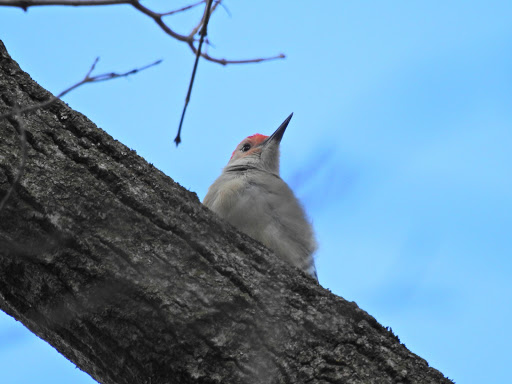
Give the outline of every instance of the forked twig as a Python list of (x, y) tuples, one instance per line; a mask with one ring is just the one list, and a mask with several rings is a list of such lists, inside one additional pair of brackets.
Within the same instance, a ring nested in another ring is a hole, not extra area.
[[(181, 132), (186, 111), (189, 102), (200, 56), (206, 60), (223, 65), (232, 64), (256, 63), (285, 58), (284, 53), (269, 57), (238, 60), (231, 60), (215, 58), (211, 56), (206, 52), (202, 52), (202, 48), (207, 32), (207, 27), (210, 17), (222, 0), (202, 0), (174, 10), (162, 13), (156, 12), (141, 4), (141, 0), (0, 0), (0, 6), (8, 6), (20, 8), (26, 11), (29, 7), (36, 6), (62, 5), (63, 6), (85, 6), (118, 5), (123, 4), (130, 5), (153, 20), (166, 34), (179, 41), (185, 42), (195, 55), (195, 60), (191, 78), (182, 113), (177, 134), (174, 140), (177, 147), (181, 141)], [(199, 23), (192, 29), (188, 35), (184, 35), (176, 32), (164, 21), (165, 17), (191, 9), (203, 3), (206, 3), (205, 11)], [(102, 81), (110, 78), (92, 80), (87, 76), (82, 82), (71, 87), (56, 97), (58, 98), (80, 85), (87, 82)], [(196, 35), (199, 30), (199, 42), (196, 49)], [(33, 110), (40, 107), (33, 106)], [(54, 102), (49, 100), (48, 103)], [(94, 69), (94, 64), (91, 70)]]
[[(197, 50), (194, 45), (194, 37), (202, 22), (192, 29), (191, 33), (185, 35), (178, 33), (167, 24), (163, 19), (164, 17), (189, 10), (197, 6), (206, 1), (205, 0), (188, 5), (178, 9), (162, 13), (156, 12), (141, 4), (140, 0), (0, 0), (0, 6), (5, 6), (21, 8), (26, 11), (29, 7), (42, 6), (71, 6), (76, 7), (85, 6), (124, 5), (130, 5), (153, 20), (166, 34), (179, 41), (184, 42), (190, 47), (194, 54), (197, 54)], [(273, 56), (260, 58), (236, 60), (221, 59), (215, 58), (205, 53), (200, 54), (205, 59), (222, 65), (233, 64), (255, 63), (285, 58), (283, 53)], [(222, 0), (215, 0), (215, 6), (221, 3)]]
[(17, 114), (25, 113), (46, 107), (57, 100), (61, 98), (73, 90), (87, 83), (101, 82), (118, 78), (126, 77), (160, 64), (163, 60), (158, 60), (150, 64), (122, 73), (114, 73), (116, 72), (105, 73), (93, 76), (90, 75), (94, 70), (99, 60), (98, 56), (94, 61), (84, 78), (63, 91), (56, 96), (52, 96), (46, 101), (28, 106), (14, 109), (0, 116), (0, 119)]

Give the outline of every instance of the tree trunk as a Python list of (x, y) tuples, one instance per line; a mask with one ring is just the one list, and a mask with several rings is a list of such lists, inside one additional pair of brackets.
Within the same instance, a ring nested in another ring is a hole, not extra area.
[[(0, 308), (21, 322), (99, 382), (104, 384), (143, 383), (450, 383), (448, 379), (402, 345), (396, 337), (354, 303), (348, 302), (316, 284), (312, 279), (280, 260), (260, 244), (235, 230), (201, 205), (198, 198), (62, 102), (14, 118), (10, 117), (0, 120), (0, 199), (13, 183), (21, 161), (20, 124), (26, 131), (27, 156), (23, 176), (0, 214)], [(34, 104), (48, 99), (50, 94), (33, 81), (10, 57), (0, 41), (0, 115), (14, 106)]]

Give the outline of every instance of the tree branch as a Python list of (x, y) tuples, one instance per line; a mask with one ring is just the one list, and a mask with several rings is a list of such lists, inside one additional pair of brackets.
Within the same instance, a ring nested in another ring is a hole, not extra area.
[[(285, 54), (264, 58), (259, 58), (243, 60), (235, 60), (217, 59), (202, 51), (202, 46), (205, 40), (207, 24), (211, 15), (221, 3), (222, 0), (215, 0), (212, 7), (212, 0), (203, 0), (168, 12), (160, 13), (156, 12), (141, 4), (140, 0), (0, 0), (0, 6), (20, 7), (26, 11), (29, 7), (38, 6), (60, 5), (63, 6), (87, 6), (118, 5), (123, 4), (130, 5), (153, 20), (166, 34), (179, 41), (186, 42), (196, 57), (191, 78), (182, 113), (177, 134), (174, 140), (177, 147), (181, 141), (181, 132), (187, 107), (189, 102), (196, 72), (198, 64), (199, 57), (222, 65), (233, 64), (256, 63), (278, 59), (285, 58)], [(207, 3), (202, 17), (198, 24), (194, 27), (188, 35), (183, 35), (176, 32), (168, 26), (164, 20), (164, 17), (189, 10), (203, 3)], [(195, 35), (201, 29), (198, 47), (196, 48), (194, 44), (196, 40)]]
[[(153, 20), (166, 34), (179, 41), (184, 42), (190, 47), (194, 54), (198, 52), (194, 45), (194, 37), (202, 24), (202, 21), (187, 35), (180, 34), (175, 31), (162, 19), (167, 16), (188, 10), (204, 2), (204, 1), (199, 2), (172, 11), (160, 13), (154, 11), (141, 4), (139, 0), (0, 0), (0, 6), (16, 7), (27, 11), (28, 7), (43, 6), (71, 6), (75, 7), (84, 6), (124, 5), (130, 5)], [(231, 64), (260, 63), (261, 62), (285, 58), (284, 54), (260, 58), (236, 60), (218, 59), (204, 53), (200, 55), (206, 60), (224, 65)], [(221, 0), (215, 2), (212, 13), (217, 5), (221, 3)]]
[(191, 93), (198, 65), (200, 54), (201, 56), (201, 50), (204, 40), (207, 35), (207, 28), (210, 16), (213, 11), (218, 3), (212, 8), (212, 0), (207, 0), (204, 14), (201, 21), (199, 25), (203, 25), (200, 34), (200, 39), (198, 47), (191, 77), (181, 117), (177, 134), (174, 140), (177, 147), (181, 141), (181, 132), (184, 119), (187, 107), (190, 100)]
[(166, 16), (173, 15), (177, 13), (183, 12), (191, 9), (206, 2), (206, 0), (201, 0), (201, 1), (182, 7), (178, 9), (162, 13), (159, 14), (162, 16)]
[[(0, 308), (18, 320), (102, 384), (227, 383), (235, 384), (278, 383), (450, 383), (447, 379), (400, 343), (393, 334), (355, 304), (336, 296), (250, 238), (236, 231), (199, 203), (195, 194), (186, 190), (59, 100), (24, 117), (27, 151), (25, 172), (4, 208), (0, 222)], [(0, 42), (0, 112), (38, 100), (47, 100), (51, 95), (40, 87), (12, 61)], [(19, 161), (16, 130), (8, 119), (1, 119), (0, 127), (0, 191), (6, 191), (13, 180)]]
[(0, 115), (0, 119), (11, 117), (17, 122), (20, 137), (21, 159), (18, 170), (15, 177), (8, 190), (0, 202), (0, 213), (14, 190), (23, 173), (25, 165), (27, 148), (26, 147), (26, 137), (24, 123), (20, 115), (27, 113), (46, 107), (73, 90), (87, 83), (101, 82), (132, 75), (161, 63), (162, 60), (158, 60), (152, 63), (142, 67), (133, 69), (123, 73), (118, 73), (112, 72), (91, 76), (99, 60), (99, 56), (93, 63), (85, 76), (82, 80), (66, 89), (56, 96), (51, 95), (49, 99), (43, 102), (21, 107), (18, 106), (5, 113)]
[(135, 68), (123, 73), (110, 72), (92, 76), (91, 75), (95, 68), (99, 60), (98, 56), (94, 61), (89, 70), (82, 80), (74, 84), (63, 91), (56, 96), (51, 95), (47, 101), (22, 107), (17, 107), (1, 115), (0, 114), (0, 119), (5, 118), (9, 116), (31, 112), (38, 109), (44, 108), (61, 98), (70, 92), (83, 85), (89, 83), (101, 82), (129, 76), (150, 68), (159, 64), (163, 61), (162, 60), (158, 60), (152, 63), (139, 68)]

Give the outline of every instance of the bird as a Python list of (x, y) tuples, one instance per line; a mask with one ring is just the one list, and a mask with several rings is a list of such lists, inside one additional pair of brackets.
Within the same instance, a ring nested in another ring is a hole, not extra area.
[(313, 255), (317, 248), (314, 231), (301, 204), (285, 181), (280, 176), (279, 168), (280, 160), (280, 144), (284, 133), (294, 113), (291, 113), (272, 135), (254, 134), (241, 141), (234, 150), (229, 161), (218, 178), (212, 184), (203, 200), (204, 205), (238, 229), (274, 251), (276, 255), (304, 272), (318, 281)]

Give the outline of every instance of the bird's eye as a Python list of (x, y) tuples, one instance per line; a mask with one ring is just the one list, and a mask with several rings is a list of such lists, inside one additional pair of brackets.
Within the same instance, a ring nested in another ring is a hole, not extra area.
[(243, 152), (247, 152), (251, 147), (251, 145), (247, 143), (243, 145), (240, 150)]

